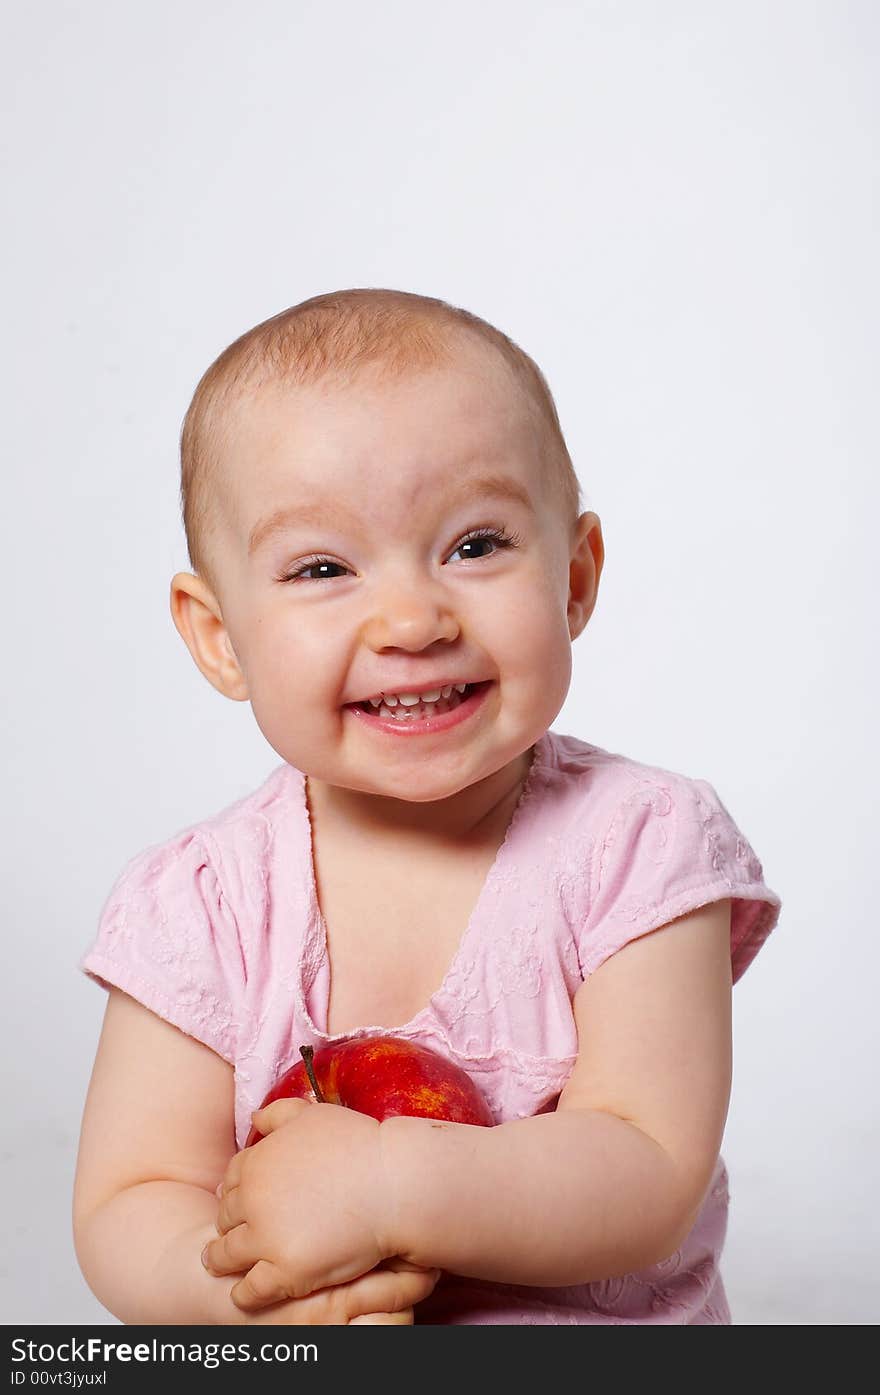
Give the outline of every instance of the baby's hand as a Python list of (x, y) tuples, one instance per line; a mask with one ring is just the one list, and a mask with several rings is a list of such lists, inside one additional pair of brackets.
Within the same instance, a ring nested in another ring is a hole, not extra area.
[(216, 1225), (220, 1238), (206, 1245), (202, 1263), (214, 1275), (245, 1274), (230, 1292), (233, 1302), (244, 1311), (255, 1311), (288, 1298), (299, 1299), (320, 1290), (358, 1278), (396, 1254), (390, 1236), (391, 1202), (381, 1162), (378, 1121), (345, 1107), (284, 1098), (253, 1114), (255, 1126), (265, 1137), (232, 1158), (219, 1191), (220, 1201)]

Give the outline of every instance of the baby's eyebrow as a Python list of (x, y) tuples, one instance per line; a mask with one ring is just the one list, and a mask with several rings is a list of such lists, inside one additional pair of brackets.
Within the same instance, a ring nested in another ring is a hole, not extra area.
[[(306, 503), (278, 508), (257, 522), (250, 532), (247, 555), (251, 556), (279, 533), (298, 526), (319, 528), (335, 526), (352, 527), (356, 521), (355, 516), (339, 501), (324, 503)], [(502, 474), (482, 474), (464, 476), (458, 488), (446, 491), (444, 501), (447, 507), (456, 507), (489, 496), (518, 503), (529, 510), (533, 508), (532, 499), (524, 485), (512, 477)]]
[(312, 503), (279, 508), (256, 523), (249, 536), (248, 555), (252, 555), (278, 534), (298, 526), (320, 528), (335, 525), (351, 526), (354, 517), (342, 504), (322, 505)]

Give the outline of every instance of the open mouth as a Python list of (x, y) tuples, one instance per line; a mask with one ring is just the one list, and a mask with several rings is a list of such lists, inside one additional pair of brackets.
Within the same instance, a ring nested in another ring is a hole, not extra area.
[(461, 693), (454, 686), (450, 694), (433, 702), (420, 701), (414, 704), (397, 703), (391, 707), (384, 700), (377, 708), (370, 700), (346, 704), (346, 708), (360, 720), (377, 729), (389, 732), (414, 731), (439, 732), (464, 720), (482, 704), (486, 694), (492, 686), (492, 679), (468, 684)]
[(439, 700), (406, 705), (398, 701), (393, 707), (384, 702), (377, 707), (369, 700), (352, 704), (371, 716), (404, 722), (421, 720), (442, 715), (453, 710), (467, 700), (476, 689), (487, 686), (485, 683), (465, 685), (463, 693), (454, 687), (448, 697), (441, 696)]

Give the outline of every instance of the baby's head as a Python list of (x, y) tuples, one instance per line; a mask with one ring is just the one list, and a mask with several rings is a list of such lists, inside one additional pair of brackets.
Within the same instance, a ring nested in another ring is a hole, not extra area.
[[(278, 754), (319, 781), (411, 801), (441, 800), (514, 762), (549, 727), (564, 701), (571, 675), (571, 645), (592, 614), (604, 555), (599, 518), (580, 511), (580, 492), (549, 389), (534, 362), (493, 326), (440, 300), (389, 290), (357, 289), (313, 298), (255, 327), (228, 347), (202, 376), (185, 419), (181, 441), (183, 515), (192, 573), (178, 573), (170, 586), (173, 619), (202, 673), (224, 696), (250, 701), (260, 728)], [(359, 704), (382, 694), (417, 694), (455, 683), (481, 684), (465, 719), (436, 728), (416, 715), (399, 735), (372, 721)]]

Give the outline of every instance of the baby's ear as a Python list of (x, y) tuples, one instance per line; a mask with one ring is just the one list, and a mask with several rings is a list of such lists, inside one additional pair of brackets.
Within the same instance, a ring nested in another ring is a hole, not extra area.
[(191, 573), (177, 573), (172, 579), (170, 587), (170, 607), (173, 621), (201, 673), (217, 691), (234, 701), (246, 701), (249, 697), (247, 683), (226, 629), (219, 604), (213, 592), (201, 578)]
[(594, 512), (586, 512), (578, 519), (569, 568), (569, 593), (567, 614), (570, 636), (572, 641), (577, 638), (586, 626), (594, 610), (605, 554), (600, 520)]

